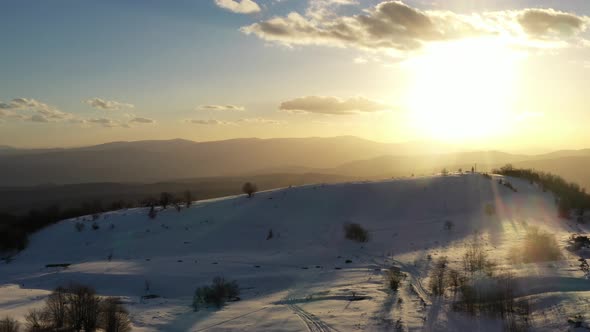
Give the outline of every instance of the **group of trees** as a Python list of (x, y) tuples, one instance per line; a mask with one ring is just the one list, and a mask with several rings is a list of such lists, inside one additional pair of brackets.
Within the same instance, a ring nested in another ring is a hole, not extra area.
[[(126, 332), (131, 331), (131, 326), (127, 311), (122, 305), (119, 299), (111, 297), (102, 300), (91, 287), (80, 285), (71, 285), (67, 288), (58, 287), (48, 296), (42, 309), (31, 309), (25, 317), (25, 331), (33, 332), (54, 331), (82, 331), (91, 332), (100, 329), (106, 332)], [(0, 324), (0, 332), (20, 332), (20, 324), (9, 318), (5, 318)]]
[(569, 182), (559, 176), (549, 173), (542, 172), (531, 169), (518, 169), (509, 164), (493, 172), (499, 174), (526, 179), (541, 186), (544, 191), (551, 191), (556, 196), (558, 203), (558, 212), (560, 217), (569, 218), (572, 210), (577, 210), (578, 214), (582, 215), (586, 209), (590, 209), (590, 195), (582, 188), (577, 184)]

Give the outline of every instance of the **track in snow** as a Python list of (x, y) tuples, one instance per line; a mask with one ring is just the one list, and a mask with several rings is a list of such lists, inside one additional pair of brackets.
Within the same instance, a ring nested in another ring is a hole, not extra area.
[(289, 304), (288, 307), (303, 320), (307, 327), (308, 331), (313, 332), (325, 332), (334, 331), (328, 325), (316, 316), (306, 311), (300, 307), (295, 304)]

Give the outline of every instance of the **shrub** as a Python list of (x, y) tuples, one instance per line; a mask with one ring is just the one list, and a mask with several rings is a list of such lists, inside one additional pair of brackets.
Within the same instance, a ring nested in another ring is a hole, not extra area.
[(91, 227), (92, 227), (93, 230), (97, 230), (101, 227), (97, 224), (99, 223), (93, 222)]
[(258, 191), (256, 184), (250, 182), (246, 182), (242, 187), (242, 191), (246, 194), (247, 194), (249, 198), (252, 197), (253, 194)]
[(494, 271), (495, 265), (493, 262), (488, 259), (487, 254), (482, 246), (475, 240), (469, 243), (468, 242), (465, 252), (463, 256), (462, 261), (463, 268), (466, 274), (474, 275), (473, 274), (478, 271), (481, 271), (489, 275), (492, 275)]
[(521, 252), (522, 257), (522, 261), (526, 263), (531, 262), (553, 261), (561, 258), (561, 253), (555, 237), (551, 234), (541, 231), (536, 227), (529, 227), (525, 236), (522, 250), (516, 252)]
[(151, 219), (155, 219), (157, 216), (157, 211), (156, 211), (154, 206), (152, 205), (150, 208), (150, 209), (148, 213), (148, 217)]
[(491, 216), (496, 214), (496, 209), (494, 205), (489, 203), (485, 205), (485, 211), (486, 215)]
[(392, 267), (385, 271), (385, 278), (388, 286), (391, 290), (396, 291), (398, 290), (401, 283), (406, 277), (407, 276), (403, 273), (402, 273), (400, 269), (396, 267)]
[(569, 242), (570, 242), (570, 248), (573, 250), (578, 250), (585, 247), (590, 247), (590, 239), (588, 236), (582, 235), (572, 235)]
[(228, 300), (239, 300), (239, 287), (236, 281), (227, 282), (223, 277), (215, 277), (211, 286), (205, 286), (197, 288), (193, 297), (192, 307), (196, 311), (203, 306), (213, 305), (220, 309)]
[(12, 318), (8, 316), (0, 320), (0, 332), (17, 332), (20, 330), (20, 326), (19, 322)]
[(131, 331), (131, 325), (128, 312), (121, 304), (119, 298), (109, 298), (102, 302), (99, 318), (99, 326), (106, 332), (126, 332)]
[(81, 222), (76, 222), (75, 224), (75, 228), (78, 232), (82, 232), (84, 230), (85, 226), (85, 224)]
[(451, 231), (454, 226), (454, 223), (452, 221), (448, 220), (446, 221), (445, 221), (444, 225), (444, 229)]
[(360, 224), (356, 223), (349, 223), (344, 225), (344, 227), (345, 237), (350, 240), (363, 243), (368, 241), (369, 239), (369, 235), (367, 231)]
[(446, 275), (448, 261), (446, 257), (440, 257), (435, 263), (434, 269), (431, 271), (429, 281), (429, 287), (433, 295), (440, 296), (444, 295), (447, 280)]

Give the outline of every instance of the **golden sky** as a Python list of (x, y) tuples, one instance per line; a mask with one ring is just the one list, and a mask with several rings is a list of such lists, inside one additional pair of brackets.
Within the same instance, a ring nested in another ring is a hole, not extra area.
[(10, 3), (11, 9), (0, 14), (0, 43), (9, 46), (0, 65), (0, 145), (25, 147), (86, 145), (121, 140), (185, 138), (199, 141), (246, 137), (295, 137), (352, 135), (384, 142), (437, 140), (470, 148), (489, 148), (509, 150), (536, 149), (585, 148), (590, 141), (588, 99), (590, 88), (590, 43), (588, 37), (590, 3), (583, 1), (450, 1), (446, 2), (394, 1), (310, 0), (302, 1), (206, 0), (188, 4), (172, 1), (162, 4), (145, 4), (123, 1), (98, 4), (21, 2)]

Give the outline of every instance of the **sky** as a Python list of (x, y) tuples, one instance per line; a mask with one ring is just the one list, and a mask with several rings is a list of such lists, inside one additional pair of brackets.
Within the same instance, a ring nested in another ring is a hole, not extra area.
[(398, 1), (370, 0), (116, 0), (87, 1), (71, 0), (2, 0), (0, 24), (0, 145), (23, 147), (64, 147), (97, 144), (111, 141), (180, 138), (202, 141), (247, 137), (295, 137), (352, 135), (383, 142), (438, 141), (473, 148), (490, 148), (507, 150), (589, 148), (590, 102), (590, 3), (585, 0), (528, 0), (512, 1), (492, 0)]

